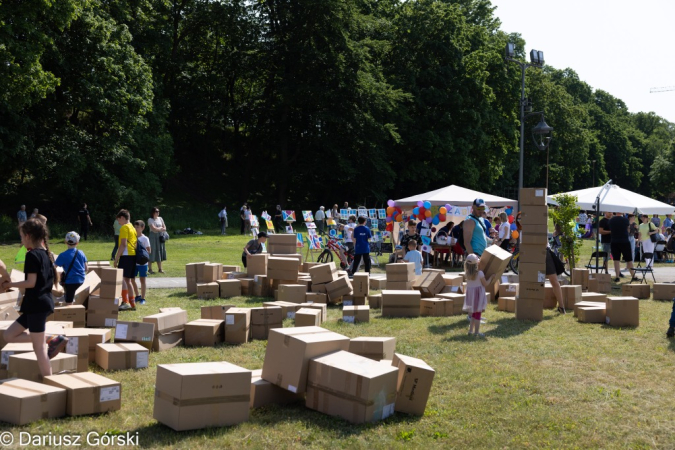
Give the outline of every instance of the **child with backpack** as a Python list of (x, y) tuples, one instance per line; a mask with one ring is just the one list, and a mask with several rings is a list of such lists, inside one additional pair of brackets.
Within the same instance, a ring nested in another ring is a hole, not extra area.
[(480, 260), (478, 256), (474, 254), (469, 254), (466, 258), (464, 266), (465, 274), (467, 285), (463, 310), (468, 312), (471, 317), (468, 334), (483, 337), (485, 335), (479, 332), (482, 311), (484, 311), (487, 305), (487, 299), (485, 287), (491, 284), (494, 280), (494, 273), (487, 281), (483, 272), (478, 269)]
[(81, 238), (76, 232), (72, 231), (67, 233), (65, 239), (68, 249), (60, 254), (55, 261), (55, 265), (64, 269), (62, 277), (65, 293), (65, 300), (66, 306), (71, 306), (74, 301), (74, 295), (77, 290), (84, 282), (87, 271), (87, 259), (84, 253), (76, 248)]
[[(140, 264), (137, 261), (135, 275), (140, 278), (141, 290), (141, 295), (135, 297), (135, 302), (142, 305), (146, 304), (146, 281), (148, 273), (148, 263)], [(139, 220), (134, 222), (134, 227), (136, 231), (138, 240), (138, 246), (145, 248), (149, 255), (151, 252), (151, 247), (149, 238), (142, 233), (145, 227), (145, 221)], [(135, 277), (133, 282), (135, 286)], [(136, 293), (137, 289), (135, 289)]]

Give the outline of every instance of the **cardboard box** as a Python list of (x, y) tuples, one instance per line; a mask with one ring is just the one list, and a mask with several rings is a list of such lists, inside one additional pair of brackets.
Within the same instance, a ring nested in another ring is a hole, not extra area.
[(386, 290), (382, 292), (382, 316), (395, 317), (419, 317), (420, 313), (421, 293), (417, 291)]
[(28, 342), (29, 343), (9, 343), (4, 346), (0, 351), (0, 369), (7, 370), (8, 367), (9, 357), (16, 354), (29, 353), (34, 352), (32, 343)]
[(214, 263), (207, 263), (202, 266), (201, 270), (201, 283), (208, 283), (215, 282), (222, 279), (222, 272), (223, 274), (222, 264)]
[(20, 317), (14, 305), (7, 305), (0, 308), (0, 321), (14, 321)]
[[(543, 305), (544, 309), (554, 309), (559, 306), (552, 285), (546, 283), (544, 287), (545, 291), (544, 301)], [(564, 305), (564, 298), (563, 303)]]
[(185, 334), (184, 330), (180, 330), (161, 334), (156, 333), (153, 342), (152, 350), (158, 352), (165, 351), (180, 345), (183, 343)]
[(185, 346), (195, 346), (212, 347), (224, 341), (224, 320), (204, 319), (197, 319), (186, 324), (184, 332), (185, 334)]
[(349, 352), (377, 361), (384, 360), (389, 360), (393, 359), (396, 345), (396, 337), (358, 337), (350, 340)]
[(73, 323), (69, 321), (50, 321), (45, 323), (45, 332), (47, 335), (52, 334), (63, 334), (66, 329), (73, 329)]
[(387, 282), (410, 282), (415, 280), (415, 274), (414, 263), (393, 263), (385, 265), (386, 271), (386, 278)]
[(518, 297), (516, 301), (515, 310), (516, 319), (521, 320), (530, 320), (539, 321), (543, 320), (543, 301), (536, 299), (530, 299)]
[(66, 413), (70, 416), (97, 414), (121, 409), (121, 383), (94, 373), (87, 372), (83, 373), (54, 375), (44, 378), (43, 384), (65, 389), (67, 398), (66, 405)]
[(251, 308), (250, 312), (251, 324), (251, 339), (268, 340), (269, 330), (277, 328), (283, 328), (283, 321), (282, 308), (278, 306), (272, 306), (270, 307), (265, 307)]
[(159, 308), (159, 313), (173, 312), (178, 311), (184, 311), (184, 309), (179, 307), (166, 307), (162, 308)]
[(463, 309), (465, 298), (465, 294), (453, 293), (442, 293), (437, 295), (438, 298), (446, 299), (450, 302), (446, 306), (446, 316), (455, 315), (460, 315), (464, 314)]
[(655, 283), (653, 286), (653, 300), (673, 300), (675, 297), (675, 284), (667, 283)]
[(318, 293), (325, 294), (327, 293), (326, 288), (326, 284), (315, 284), (313, 282), (310, 289), (312, 293)]
[[(573, 316), (573, 317), (577, 317), (578, 315), (578, 309), (582, 307), (598, 307), (606, 310), (606, 303), (604, 302), (596, 302), (584, 301), (580, 301), (574, 305)], [(604, 318), (603, 321), (604, 323)]]
[(578, 285), (582, 286), (582, 290), (588, 290), (588, 281), (590, 273), (589, 269), (584, 269), (576, 268), (572, 270), (572, 278), (571, 283), (574, 285)]
[(546, 206), (546, 202), (547, 190), (544, 188), (520, 188), (519, 202), (521, 206)]
[(77, 372), (86, 372), (89, 370), (90, 346), (90, 336), (88, 330), (80, 328), (65, 329), (64, 335), (69, 339), (65, 349), (65, 353), (76, 356), (77, 358)]
[(493, 245), (485, 249), (480, 259), (479, 270), (482, 270), (487, 280), (493, 275), (496, 277), (494, 279), (497, 283), (508, 266), (512, 256), (511, 252), (508, 252), (496, 245)]
[(526, 228), (526, 232), (521, 235), (521, 245), (533, 245), (542, 246), (546, 247), (548, 242), (548, 224), (528, 224)]
[(101, 298), (92, 296), (89, 300), (86, 318), (87, 327), (115, 327), (118, 318), (119, 310), (119, 298), (109, 299)]
[(386, 290), (413, 290), (414, 285), (413, 281), (404, 282), (392, 281), (387, 281), (386, 288)]
[(321, 323), (325, 322), (327, 319), (327, 305), (325, 304), (312, 304), (305, 303), (298, 305), (302, 308), (306, 308), (319, 310), (321, 313)]
[(340, 351), (312, 359), (309, 364), (306, 400), (306, 407), (333, 416), (342, 418), (352, 423), (364, 423), (382, 420), (393, 414), (397, 388), (398, 368), (384, 365), (361, 356), (344, 351)]
[(548, 223), (548, 207), (544, 205), (545, 206), (533, 206), (523, 207), (521, 210), (521, 222), (525, 231), (527, 230), (528, 225), (535, 224), (543, 225)]
[(649, 299), (651, 295), (650, 288), (649, 284), (622, 284), (622, 295), (625, 296), (634, 297), (640, 299)]
[(335, 265), (332, 261), (330, 263), (315, 265), (309, 268), (308, 272), (309, 272), (311, 278), (312, 284), (324, 284), (329, 283), (337, 279), (337, 270)]
[(85, 327), (86, 317), (86, 311), (84, 305), (74, 305), (70, 306), (54, 307), (54, 313), (47, 318), (47, 321), (68, 321), (73, 322), (73, 326), (79, 328)]
[[(42, 382), (42, 376), (37, 361), (35, 352), (27, 352), (11, 355), (8, 359), (8, 369), (7, 367), (8, 376), (14, 378), (19, 378), (36, 382)], [(52, 369), (52, 373), (57, 373), (66, 371), (73, 372), (77, 372), (77, 356), (68, 354), (61, 352), (49, 361)]]
[(320, 310), (307, 308), (302, 308), (297, 310), (295, 314), (295, 327), (320, 326), (322, 322), (322, 314)]
[(285, 253), (296, 254), (297, 239), (295, 234), (269, 234), (267, 242), (267, 248), (269, 253), (274, 253), (287, 254)]
[(95, 362), (95, 358), (96, 354), (97, 344), (107, 343), (111, 341), (112, 333), (110, 328), (103, 329), (99, 329), (85, 328), (83, 329), (72, 329), (83, 331), (87, 333), (89, 337), (89, 359), (88, 357), (89, 362)]
[(207, 283), (197, 283), (197, 290), (196, 294), (199, 299), (214, 299), (220, 297), (220, 288), (218, 282), (209, 282)]
[(151, 350), (155, 334), (155, 326), (153, 323), (141, 322), (136, 322), (118, 321), (115, 328), (114, 343), (127, 342), (131, 342), (136, 343), (149, 350)]
[(240, 266), (238, 265), (223, 265), (223, 272), (240, 272)]
[(349, 279), (345, 277), (341, 277), (336, 280), (326, 285), (326, 289), (328, 297), (331, 301), (335, 301), (338, 298), (344, 295), (353, 295), (352, 285)]
[(297, 327), (270, 330), (262, 372), (262, 378), (268, 381), (294, 393), (302, 394), (306, 391), (307, 373), (310, 359), (341, 350), (348, 350), (350, 338), (319, 327)]
[(343, 306), (343, 316), (342, 321), (348, 323), (365, 323), (369, 322), (370, 307), (366, 305), (355, 305), (351, 306)]
[[(606, 323), (611, 326), (616, 327), (639, 327), (639, 300), (634, 297), (624, 296), (622, 297), (607, 297), (606, 314)], [(10, 358), (10, 367), (11, 365), (11, 357)]]
[(144, 347), (135, 343), (113, 343), (111, 344), (97, 344), (96, 355), (96, 363), (104, 370), (122, 370), (148, 368), (149, 351)]
[(527, 283), (545, 283), (546, 279), (545, 270), (545, 264), (539, 264), (525, 263), (519, 262), (519, 274), (520, 284)]
[(51, 419), (66, 416), (66, 390), (59, 388), (21, 379), (8, 379), (0, 382), (0, 402), (3, 406), (0, 410), (0, 421), (16, 425), (24, 425), (44, 419)]
[(226, 311), (235, 306), (233, 305), (220, 305), (216, 306), (203, 306), (201, 309), (201, 319), (208, 319), (225, 320)]
[(74, 297), (74, 303), (80, 305), (86, 305), (90, 294), (98, 290), (100, 286), (101, 280), (99, 276), (94, 272), (90, 272), (86, 274), (85, 279), (83, 283), (76, 291)]
[(597, 293), (589, 292), (583, 292), (581, 296), (581, 300), (583, 301), (600, 302), (607, 302), (607, 298), (608, 298), (606, 294)]
[(296, 281), (298, 277), (299, 271), (298, 261), (294, 258), (274, 257), (268, 257), (268, 267), (267, 276), (271, 279)]
[(237, 307), (228, 309), (225, 318), (225, 342), (230, 343), (245, 343), (249, 341), (250, 334), (251, 312), (249, 308), (235, 308)]
[(298, 303), (296, 304), (304, 303), (307, 292), (307, 286), (300, 284), (283, 284), (279, 286), (278, 301), (285, 301), (291, 303)]
[(7, 306), (12, 306), (17, 305), (22, 297), (22, 295), (18, 289), (11, 289), (6, 292), (0, 293), (0, 305)]
[(226, 362), (196, 363), (158, 365), (155, 386), (155, 396), (153, 417), (159, 422), (177, 431), (181, 431), (212, 427), (223, 427), (248, 421), (251, 386), (251, 371)]
[(262, 370), (253, 370), (252, 374), (250, 400), (250, 408), (257, 408), (269, 405), (284, 405), (295, 402), (300, 400), (304, 400), (302, 395), (292, 393), (273, 384), (261, 378)]
[(99, 295), (104, 298), (119, 298), (122, 294), (123, 270), (111, 267), (103, 267), (99, 270), (98, 274), (100, 278)]
[(443, 317), (447, 315), (447, 311), (448, 309), (447, 304), (450, 300), (443, 298), (436, 298), (426, 299), (422, 298), (420, 305), (420, 315), (424, 317)]
[(368, 298), (368, 304), (371, 308), (372, 309), (379, 309), (381, 308), (382, 300), (382, 294), (377, 294), (373, 295), (369, 295)]
[(563, 296), (563, 301), (565, 309), (573, 309), (575, 304), (582, 301), (582, 285), (568, 285), (566, 286), (562, 286), (561, 288)]
[(463, 282), (462, 284), (458, 285), (447, 285), (442, 289), (441, 293), (448, 293), (463, 294), (465, 289), (464, 284)]
[(442, 276), (444, 282), (446, 286), (461, 286), (464, 280), (463, 276), (455, 274), (444, 273)]
[(515, 313), (516, 307), (516, 297), (508, 297), (504, 296), (504, 297), (500, 296), (498, 300), (498, 310), (507, 312), (511, 312)]
[(357, 297), (365, 297), (369, 294), (370, 288), (370, 278), (368, 273), (355, 273), (352, 280), (351, 279), (353, 290), (353, 295)]
[(520, 297), (534, 299), (538, 299), (544, 301), (546, 293), (545, 283), (536, 283), (524, 282), (519, 284), (518, 291), (518, 295), (515, 297)]
[(606, 307), (594, 307), (586, 306), (584, 307), (579, 307), (574, 310), (580, 322), (585, 323), (605, 323), (606, 313)]
[(375, 278), (371, 277), (370, 280), (370, 288), (373, 290), (382, 290), (387, 289), (387, 280), (384, 278)]
[(246, 270), (249, 277), (254, 277), (257, 275), (267, 275), (267, 265), (269, 254), (265, 253), (260, 253), (247, 257), (247, 265)]
[(327, 296), (326, 294), (316, 293), (307, 293), (305, 297), (305, 303), (327, 304)]
[(588, 290), (592, 292), (605, 293), (611, 293), (611, 274), (595, 273), (590, 273), (588, 281)]
[(404, 413), (419, 415), (423, 415), (430, 394), (435, 372), (427, 363), (420, 359), (407, 356), (396, 353), (392, 361), (392, 365), (398, 369), (397, 390), (397, 394), (395, 406), (395, 410)]
[(520, 250), (519, 263), (523, 263), (546, 264), (547, 249), (546, 240), (541, 244), (520, 244)]
[(499, 297), (513, 297), (519, 295), (519, 283), (507, 283), (505, 284), (500, 284), (499, 289)]
[(242, 295), (242, 282), (238, 279), (228, 279), (226, 280), (219, 280), (216, 282), (218, 286), (218, 294), (220, 298), (227, 298), (234, 297)]
[[(184, 330), (184, 326), (188, 321), (187, 311), (181, 309), (150, 315), (143, 318), (143, 322), (155, 324), (155, 334), (166, 334), (171, 332)], [(214, 308), (220, 308), (219, 306)]]
[(421, 292), (423, 298), (433, 298), (437, 294), (441, 292), (446, 285), (441, 273), (435, 272), (426, 272), (417, 277), (413, 284), (413, 288)]
[(517, 274), (509, 273), (504, 273), (500, 278), (500, 283), (502, 284), (515, 283), (519, 283), (519, 277)]
[(249, 286), (249, 293), (254, 296), (261, 297), (272, 297), (271, 285), (270, 280), (267, 275), (256, 275), (254, 278), (252, 293)]
[(7, 343), (4, 339), (4, 331), (15, 321), (0, 321), (0, 349), (4, 347)]
[(280, 301), (276, 301), (274, 302), (267, 302), (263, 303), (263, 307), (281, 307), (282, 311), (282, 319), (295, 319), (295, 311), (297, 310), (298, 304), (291, 303)]

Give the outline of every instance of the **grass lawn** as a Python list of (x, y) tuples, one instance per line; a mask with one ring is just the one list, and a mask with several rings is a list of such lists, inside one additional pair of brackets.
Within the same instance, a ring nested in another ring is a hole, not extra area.
[[(249, 421), (238, 426), (179, 433), (155, 422), (152, 417), (156, 364), (184, 362), (226, 361), (251, 369), (262, 368), (266, 341), (256, 341), (239, 346), (223, 345), (213, 348), (178, 348), (162, 353), (151, 353), (149, 369), (104, 374), (123, 383), (123, 410), (108, 414), (37, 422), (20, 428), (0, 423), (0, 431), (64, 434), (113, 431), (139, 433), (140, 446), (156, 448), (287, 448), (291, 447), (332, 448), (675, 448), (675, 384), (671, 382), (675, 343), (664, 338), (671, 303), (641, 300), (640, 328), (617, 329), (595, 324), (580, 324), (572, 316), (546, 311), (543, 322), (522, 322), (490, 305), (484, 316), (489, 320), (481, 329), (488, 338), (479, 341), (466, 335), (468, 324), (465, 317), (401, 319), (381, 318), (379, 309), (371, 312), (371, 323), (355, 325), (340, 322), (341, 310), (329, 307), (329, 321), (323, 326), (350, 337), (365, 336), (396, 336), (398, 352), (423, 359), (438, 371), (424, 417), (397, 414), (378, 424), (356, 426), (305, 408), (303, 404), (253, 410)], [(237, 264), (245, 238), (212, 236), (172, 238), (168, 244), (167, 276), (183, 276), (186, 262), (206, 260)], [(215, 301), (197, 300), (181, 290), (151, 290), (147, 304), (136, 311), (119, 314), (125, 320), (139, 320), (165, 306), (183, 306), (191, 320), (199, 318), (201, 305), (227, 304), (250, 307), (262, 305), (263, 298), (239, 298)], [(109, 258), (112, 245), (107, 242), (86, 242), (81, 247), (91, 260)], [(0, 246), (0, 260), (12, 261), (18, 246)], [(65, 247), (54, 244), (55, 253)], [(92, 364), (91, 371), (101, 372)]]

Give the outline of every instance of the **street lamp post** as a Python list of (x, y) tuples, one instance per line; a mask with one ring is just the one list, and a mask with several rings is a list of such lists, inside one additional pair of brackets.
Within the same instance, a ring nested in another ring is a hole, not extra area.
[(593, 179), (592, 177), (593, 182), (591, 187), (595, 187), (595, 168), (596, 160), (592, 160), (593, 166)]

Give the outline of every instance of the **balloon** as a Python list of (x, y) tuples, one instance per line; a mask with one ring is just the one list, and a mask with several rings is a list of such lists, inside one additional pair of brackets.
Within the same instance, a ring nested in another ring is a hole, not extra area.
[(402, 213), (402, 209), (400, 207), (396, 206), (394, 207), (397, 212), (398, 210), (398, 213)]
[(393, 222), (392, 221), (392, 217), (391, 216), (387, 216), (386, 218), (386, 222), (389, 223)]
[(417, 216), (423, 217), (425, 216), (425, 212), (426, 212), (425, 208), (421, 207), (419, 207)]
[(403, 218), (403, 216), (404, 215), (400, 214), (396, 216), (396, 221), (398, 222), (402, 222)]
[(389, 216), (394, 212), (394, 208), (390, 206), (389, 206), (386, 211)]
[(517, 227), (515, 223), (512, 223), (510, 227), (511, 231), (513, 231), (517, 230)]
[(439, 212), (441, 215), (445, 215), (447, 212), (447, 208), (445, 207), (441, 207), (439, 208)]
[(394, 207), (395, 206), (395, 202), (391, 199), (387, 201), (387, 205), (390, 207)]
[(427, 224), (431, 224), (433, 219), (431, 217), (427, 217), (425, 220)]
[(393, 223), (388, 223), (386, 227), (386, 231), (392, 232), (393, 230)]
[(431, 211), (427, 210), (426, 210), (424, 214), (426, 216), (424, 217), (430, 218), (432, 216)]
[(505, 211), (507, 215), (511, 215), (513, 211), (513, 208), (511, 207), (507, 208), (506, 207)]
[(420, 208), (416, 207), (414, 208), (413, 209), (413, 214), (415, 215), (419, 214), (419, 209)]
[(438, 217), (441, 222), (445, 222), (447, 220), (447, 216), (444, 214), (440, 214)]
[(429, 201), (425, 201), (423, 204), (423, 205), (425, 208), (426, 209), (430, 209), (432, 205), (431, 204)]
[(445, 207), (447, 210), (451, 210), (452, 209), (452, 205), (448, 204), (446, 204)]
[(440, 220), (438, 216), (436, 216), (432, 218), (432, 222), (434, 225), (438, 225), (440, 222)]
[(514, 221), (515, 220), (513, 215), (509, 215), (508, 218), (509, 223), (512, 224)]
[(431, 231), (434, 232), (436, 232), (437, 231), (436, 227), (432, 227)]
[(417, 205), (418, 207), (422, 207), (424, 203), (423, 201), (417, 201)]
[(518, 230), (514, 230), (512, 233), (511, 237), (515, 239), (518, 239), (519, 238), (519, 234)]

